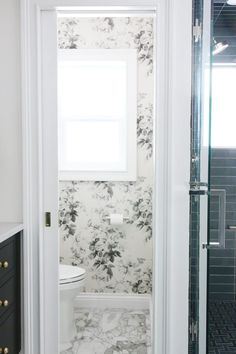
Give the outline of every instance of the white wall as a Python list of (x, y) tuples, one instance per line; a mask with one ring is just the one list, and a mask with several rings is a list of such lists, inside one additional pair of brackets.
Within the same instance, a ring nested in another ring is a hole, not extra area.
[(0, 215), (0, 222), (5, 221), (22, 221), (22, 170), (21, 166), (22, 162), (21, 151), (22, 150), (21, 131), (20, 100), (21, 102), (20, 91), (20, 24), (19, 25), (20, 18), (19, 5), (20, 1), (16, 0), (0, 0), (0, 124)]

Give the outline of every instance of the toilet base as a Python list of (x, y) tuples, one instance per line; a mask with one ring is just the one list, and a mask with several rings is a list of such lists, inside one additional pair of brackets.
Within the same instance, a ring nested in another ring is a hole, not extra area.
[(60, 293), (60, 349), (61, 351), (66, 350), (72, 347), (72, 341), (75, 337), (76, 336), (76, 332), (74, 318), (74, 301), (78, 291), (76, 288), (76, 290), (62, 291)]

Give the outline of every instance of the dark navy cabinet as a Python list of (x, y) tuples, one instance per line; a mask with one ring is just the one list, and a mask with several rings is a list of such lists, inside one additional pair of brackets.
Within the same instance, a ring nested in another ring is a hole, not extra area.
[(18, 233), (0, 244), (0, 354), (18, 354), (21, 349), (21, 262), (20, 257), (21, 251), (20, 246), (21, 238), (21, 234)]

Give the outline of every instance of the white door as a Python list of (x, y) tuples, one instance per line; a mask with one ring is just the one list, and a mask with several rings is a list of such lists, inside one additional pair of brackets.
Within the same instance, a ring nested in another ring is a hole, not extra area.
[(41, 186), (41, 204), (40, 211), (42, 214), (41, 233), (40, 238), (41, 242), (40, 249), (40, 275), (41, 279), (40, 300), (41, 331), (40, 346), (40, 354), (55, 354), (59, 353), (59, 262), (59, 246), (58, 205), (58, 147), (57, 140), (58, 136), (57, 127), (57, 16), (55, 11), (40, 11), (40, 31), (41, 37), (39, 43), (41, 47), (41, 54), (39, 72), (39, 81), (41, 77), (41, 125), (40, 129), (41, 135), (41, 165), (42, 175), (40, 176)]

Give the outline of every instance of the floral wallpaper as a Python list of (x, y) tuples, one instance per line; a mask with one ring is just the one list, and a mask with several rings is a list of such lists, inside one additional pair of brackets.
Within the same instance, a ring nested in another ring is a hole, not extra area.
[[(137, 50), (138, 70), (138, 95), (137, 138), (138, 160), (138, 179), (134, 182), (86, 182), (78, 181), (60, 182), (60, 201), (59, 214), (61, 253), (61, 263), (77, 265), (85, 268), (87, 272), (86, 291), (93, 292), (137, 293), (142, 294), (151, 292), (152, 286), (152, 202), (153, 168), (152, 154), (153, 150), (153, 19), (149, 17), (140, 17), (65, 18), (58, 18), (58, 44), (59, 48), (71, 50), (82, 48), (101, 48), (105, 49), (114, 48), (120, 49), (131, 48)], [(129, 218), (122, 226), (113, 226), (104, 218), (112, 213), (121, 213)]]

